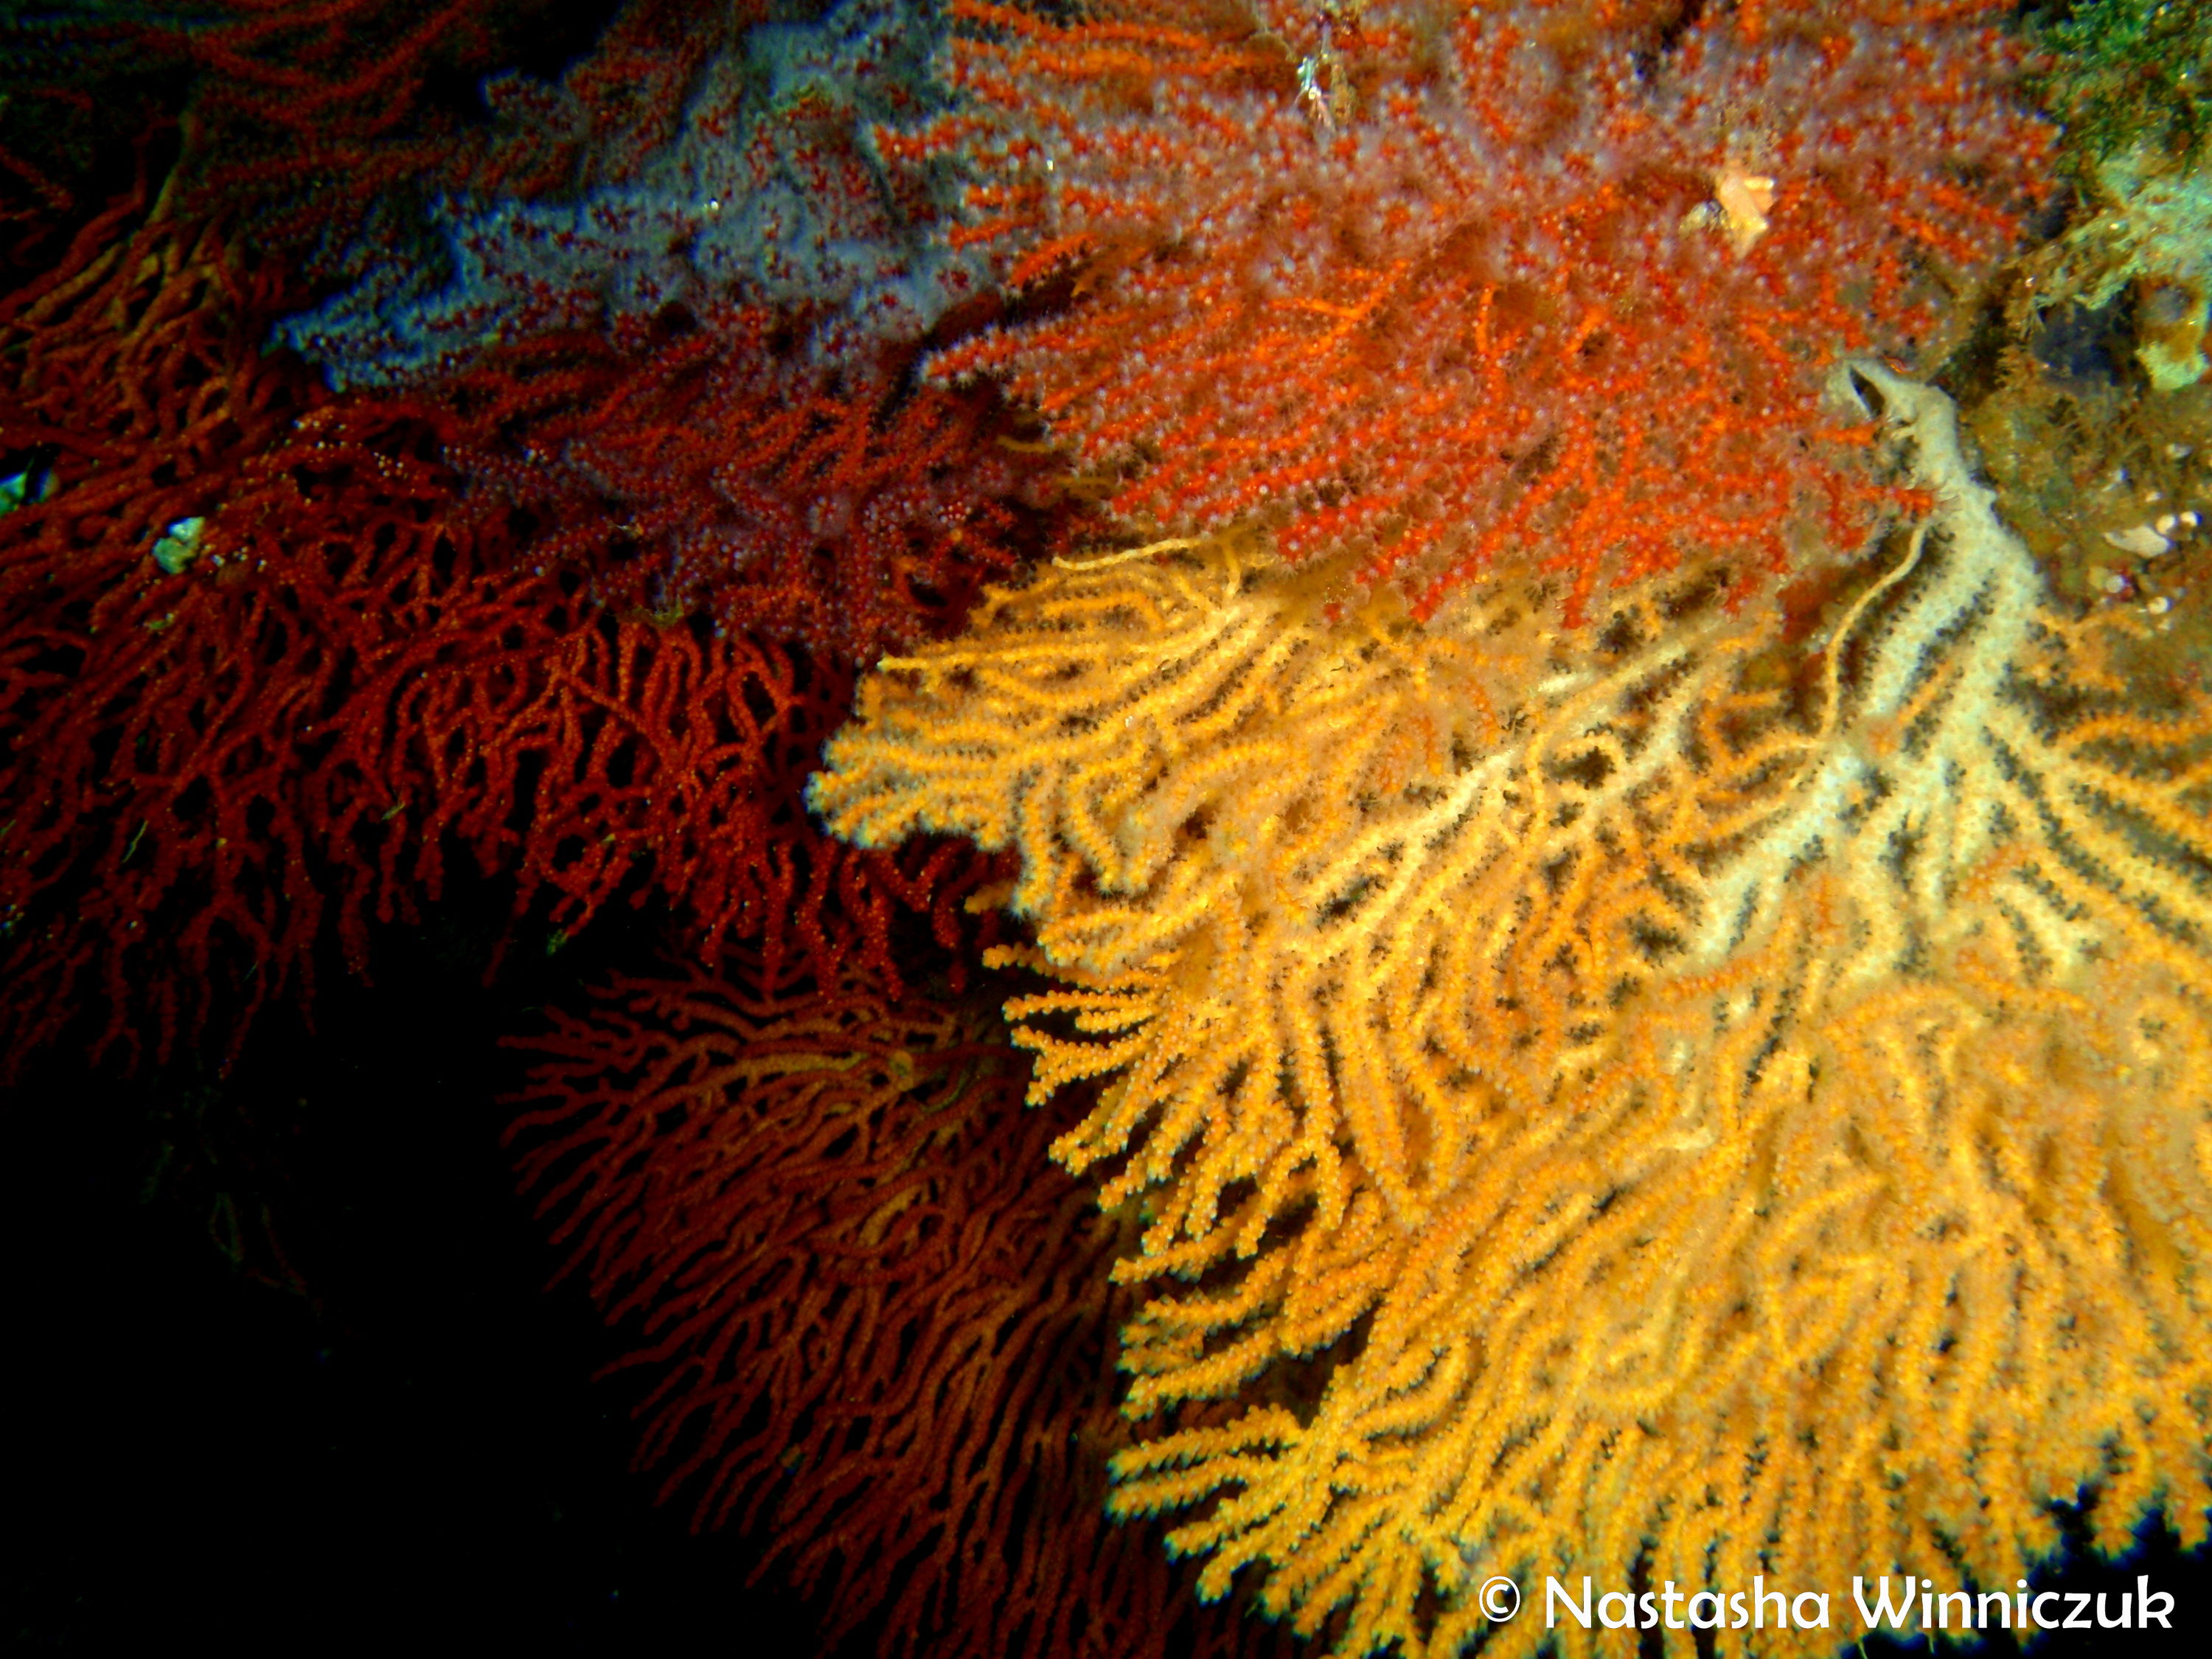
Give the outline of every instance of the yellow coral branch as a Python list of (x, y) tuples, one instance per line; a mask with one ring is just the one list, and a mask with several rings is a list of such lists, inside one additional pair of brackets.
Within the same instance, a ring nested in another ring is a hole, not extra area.
[[(1747, 684), (1747, 664), (1783, 648), (1772, 623), (1726, 614), (1693, 574), (1571, 634), (1515, 592), (1471, 593), (1419, 626), (1383, 599), (1333, 616), (1329, 571), (1272, 567), (1255, 538), (1176, 542), (1060, 566), (989, 599), (965, 637), (884, 665), (810, 793), (834, 831), (873, 846), (928, 828), (1019, 852), (1012, 905), (1036, 929), (1024, 960), (1054, 982), (1009, 1007), (1042, 1091), (1103, 1077), (1096, 1107), (1054, 1154), (1147, 1216), (1139, 1251), (1116, 1270), (1149, 1296), (1123, 1338), (1133, 1415), (1237, 1396), (1253, 1401), (1226, 1425), (1168, 1427), (1115, 1462), (1118, 1514), (1191, 1510), (1170, 1541), (1205, 1558), (1202, 1594), (1257, 1569), (1262, 1604), (1310, 1630), (1334, 1617), (1341, 1654), (1446, 1655), (1488, 1628), (1487, 1656), (1532, 1653), (1542, 1620), (1488, 1627), (1474, 1587), (1501, 1572), (1535, 1595), (1546, 1573), (1736, 1589), (1753, 1574), (1814, 1588), (1889, 1571), (2002, 1586), (2056, 1543), (2050, 1507), (2100, 1486), (2099, 1536), (2115, 1545), (2154, 1502), (2197, 1539), (2212, 1387), (2212, 837), (2199, 801), (2212, 771), (2212, 709), (2154, 720), (2124, 706), (2092, 633), (2050, 611), (2033, 566), (1966, 464), (1948, 400), (1875, 364), (1850, 365), (1838, 392), (1875, 417), (1934, 510), (1831, 634), (1813, 711)], [(1828, 1635), (1766, 1630), (1760, 1652), (1824, 1652)], [(1633, 1651), (1632, 1635), (1567, 1632), (1569, 1651)]]

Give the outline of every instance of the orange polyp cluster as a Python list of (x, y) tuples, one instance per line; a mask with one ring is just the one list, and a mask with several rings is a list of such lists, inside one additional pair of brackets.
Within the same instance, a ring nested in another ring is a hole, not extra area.
[[(980, 178), (964, 240), (994, 247), (1013, 286), (1069, 272), (1066, 297), (939, 351), (936, 377), (1000, 376), (1091, 466), (1120, 479), (1108, 507), (1139, 532), (1188, 533), (1265, 514), (1293, 560), (1352, 544), (1360, 581), (1402, 583), (1425, 613), (1468, 578), (1496, 567), (1558, 572), (1571, 616), (1602, 586), (1666, 569), (1692, 537), (1747, 580), (1789, 562), (1788, 528), (1814, 502), (1833, 527), (1850, 497), (1863, 522), (1882, 497), (1842, 453), (1805, 444), (1825, 365), (1840, 349), (1909, 355), (1924, 342), (1942, 296), (1966, 289), (2006, 246), (2036, 179), (2045, 131), (2007, 97), (2010, 49), (1957, 6), (1889, 6), (1878, 19), (1798, 3), (1682, 8), (1553, 1), (1445, 13), (1427, 0), (1319, 9), (1263, 0), (1253, 17), (1194, 34), (1188, 6), (1125, 0), (1071, 27), (962, 0), (950, 76), (995, 126), (961, 131)], [(1348, 97), (1344, 120), (1315, 101), (1323, 56)]]

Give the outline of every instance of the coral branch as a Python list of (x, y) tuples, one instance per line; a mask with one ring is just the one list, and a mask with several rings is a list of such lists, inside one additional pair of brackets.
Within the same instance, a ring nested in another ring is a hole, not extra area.
[[(1044, 1093), (1081, 1078), (1107, 1079), (1097, 1105), (1054, 1154), (1152, 1218), (1119, 1277), (1152, 1290), (1123, 1336), (1131, 1413), (1164, 1419), (1158, 1435), (1116, 1457), (1117, 1513), (1197, 1508), (1170, 1541), (1207, 1559), (1203, 1594), (1259, 1565), (1263, 1605), (1353, 1653), (1453, 1654), (1486, 1628), (1475, 1584), (1572, 1572), (1714, 1589), (1901, 1571), (2006, 1585), (2058, 1543), (2053, 1507), (2094, 1494), (2097, 1539), (2117, 1551), (2155, 1504), (2192, 1544), (2203, 1538), (2212, 1250), (2212, 707), (2141, 711), (2102, 670), (2096, 632), (2047, 609), (2032, 561), (1967, 470), (1943, 395), (1859, 361), (1840, 384), (1883, 428), (1926, 516), (1887, 574), (1840, 617), (1812, 680), (1793, 671), (1778, 627), (1715, 612), (1711, 581), (1645, 594), (1589, 630), (1556, 633), (1510, 585), (1463, 594), (1419, 626), (1383, 604), (1332, 622), (1328, 569), (1291, 574), (1237, 544), (1058, 569), (986, 606), (969, 636), (883, 664), (811, 790), (834, 829), (870, 846), (925, 828), (1020, 852), (1013, 902), (1036, 932), (1019, 957), (1058, 983), (1009, 1006)], [(1319, 1366), (1318, 1405), (1291, 1413), (1259, 1392), (1292, 1360)], [(1485, 1652), (1530, 1654), (1548, 1633), (1530, 1620), (1489, 1629)], [(1192, 1425), (1175, 1413), (1229, 1395), (1250, 1402), (1229, 1425)], [(1784, 1630), (1761, 1651), (1825, 1653), (1825, 1633)], [(1812, 684), (1804, 705), (1758, 686)]]
[(1210, 13), (1195, 35), (1189, 7), (1132, 0), (1069, 28), (962, 0), (952, 79), (994, 122), (958, 137), (992, 182), (971, 198), (972, 229), (1022, 282), (1062, 272), (1071, 295), (1032, 319), (948, 346), (934, 361), (939, 375), (998, 374), (1040, 408), (1088, 466), (1122, 470), (1111, 507), (1146, 532), (1220, 528), (1258, 510), (1280, 514), (1279, 552), (1295, 562), (1351, 544), (1358, 580), (1401, 582), (1425, 617), (1455, 587), (1494, 568), (1557, 572), (1574, 621), (1600, 586), (1671, 570), (1686, 547), (1728, 556), (1738, 585), (1790, 566), (1806, 528), (1846, 545), (1866, 527), (1874, 498), (1846, 453), (1806, 442), (1826, 362), (1838, 349), (1908, 351), (1929, 337), (1942, 292), (1970, 286), (2010, 240), (2045, 136), (2006, 96), (2013, 56), (1994, 31), (1928, 4), (1844, 17), (1832, 7), (1624, 6), (1256, 3)]
[[(457, 153), (435, 177), (447, 187), (416, 208), (414, 179), (386, 204), (411, 251), (389, 229), (356, 253), (361, 278), (278, 331), (341, 386), (389, 386), (463, 366), (489, 343), (537, 335), (643, 325), (670, 307), (707, 319), (741, 307), (770, 307), (806, 322), (811, 363), (870, 359), (884, 341), (918, 339), (951, 307), (978, 292), (981, 263), (932, 234), (958, 187), (949, 157), (878, 151), (867, 140), (873, 125), (921, 118), (946, 102), (929, 69), (935, 25), (906, 0), (845, 0), (818, 21), (738, 28), (750, 8), (697, 9), (677, 17), (661, 3), (629, 8), (598, 53), (556, 90), (507, 76), (493, 88), (502, 116), (517, 129)], [(572, 155), (564, 176), (519, 199), (520, 167), (546, 165), (545, 149)], [(615, 73), (641, 57), (650, 79), (639, 88)], [(651, 96), (657, 92), (681, 109), (680, 123)]]
[(873, 1625), (885, 1652), (1123, 1658), (1248, 1651), (1231, 1620), (1188, 1605), (1152, 1538), (1106, 1520), (1103, 1458), (1131, 1437), (1117, 1413), (1108, 1328), (1125, 1295), (1109, 1289), (1106, 1271), (1127, 1224), (1094, 1212), (1072, 1182), (1039, 1176), (1054, 1116), (1022, 1109), (1023, 1071), (995, 1015), (898, 999), (864, 971), (779, 995), (763, 993), (758, 963), (732, 962), (720, 975), (694, 967), (616, 982), (586, 1015), (562, 1015), (525, 1046), (538, 1056), (518, 1138), (521, 1167), (604, 1311), (642, 1328), (632, 1364), (653, 1374), (641, 1461), (665, 1469), (664, 1492), (694, 1490), (702, 1524), (736, 1518), (774, 1540), (758, 1572), (783, 1567), (803, 1593), (824, 1597), (824, 1650)]
[(1014, 428), (1000, 401), (986, 392), (902, 388), (894, 362), (832, 374), (778, 348), (790, 319), (751, 309), (721, 312), (663, 333), (634, 329), (611, 343), (568, 334), (491, 354), (441, 391), (471, 416), (470, 441), (452, 452), (457, 463), (553, 517), (534, 554), (581, 571), (602, 602), (670, 616), (705, 611), (720, 625), (859, 660), (957, 627), (986, 576), (1010, 574), (1022, 552), (1054, 541), (1054, 469), (1008, 447)]
[(847, 674), (799, 647), (611, 611), (589, 601), (534, 538), (548, 511), (462, 486), (447, 458), (461, 432), (453, 416), (426, 404), (331, 400), (260, 343), (281, 285), (241, 264), (218, 230), (140, 214), (141, 198), (89, 225), (65, 262), (0, 308), (15, 396), (0, 411), (0, 452), (33, 457), (23, 500), (0, 517), (0, 1008), (14, 1060), (88, 1004), (105, 1005), (100, 1045), (165, 1054), (230, 998), (234, 1042), (267, 998), (311, 981), (315, 941), (331, 937), (362, 967), (371, 920), (413, 916), (456, 850), (518, 878), (518, 906), (544, 899), (557, 926), (576, 928), (615, 896), (659, 893), (687, 908), (702, 941), (760, 940), (777, 973), (820, 973), (854, 952), (896, 982), (888, 933), (899, 915), (920, 911), (945, 940), (967, 927), (957, 903), (986, 872), (945, 850), (916, 848), (892, 861), (829, 844), (805, 822), (796, 790), (850, 695)]

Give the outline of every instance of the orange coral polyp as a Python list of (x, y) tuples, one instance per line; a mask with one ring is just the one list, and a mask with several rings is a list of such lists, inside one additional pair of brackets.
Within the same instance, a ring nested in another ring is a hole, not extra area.
[[(1570, 604), (1647, 569), (1668, 522), (1728, 556), (1743, 580), (1788, 564), (1791, 516), (1856, 495), (1862, 525), (1880, 493), (1855, 479), (1853, 455), (1802, 444), (1831, 355), (1873, 348), (1907, 356), (1930, 325), (1929, 281), (1971, 282), (2008, 244), (2045, 141), (2036, 119), (2006, 100), (2011, 49), (1951, 7), (1896, 6), (1873, 21), (1802, 3), (1710, 9), (1680, 29), (1677, 7), (1534, 3), (1464, 10), (1447, 24), (1428, 0), (1376, 1), (1323, 39), (1318, 13), (1274, 0), (1195, 33), (1188, 6), (1128, 0), (1067, 27), (1000, 7), (961, 4), (951, 76), (997, 124), (970, 145), (996, 202), (1013, 175), (1041, 189), (1030, 216), (978, 205), (1007, 275), (1026, 283), (1076, 264), (1073, 301), (937, 355), (936, 375), (997, 374), (1044, 412), (1085, 465), (1121, 474), (1109, 507), (1135, 526), (1180, 534), (1225, 526), (1267, 503), (1331, 511), (1370, 526), (1426, 520), (1451, 526), (1360, 574), (1404, 584), (1424, 608), (1486, 568), (1561, 568)], [(1325, 57), (1351, 99), (1342, 119), (1298, 91)], [(1756, 234), (1715, 197), (1729, 178), (1761, 180)], [(1897, 64), (1922, 64), (1901, 95)]]

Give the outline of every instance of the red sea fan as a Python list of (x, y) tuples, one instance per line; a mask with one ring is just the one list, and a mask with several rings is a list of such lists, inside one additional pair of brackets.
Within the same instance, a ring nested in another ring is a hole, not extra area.
[(753, 939), (795, 974), (857, 955), (890, 975), (895, 918), (918, 911), (948, 940), (982, 866), (943, 848), (887, 860), (828, 843), (806, 823), (797, 790), (850, 697), (848, 679), (802, 647), (611, 611), (532, 553), (547, 516), (463, 482), (445, 459), (453, 422), (431, 405), (331, 398), (259, 344), (279, 297), (214, 228), (186, 226), (127, 202), (88, 228), (53, 272), (0, 304), (11, 396), (0, 404), (0, 453), (38, 483), (0, 525), (0, 1019), (15, 1060), (90, 1005), (106, 1011), (95, 1047), (166, 1054), (229, 998), (233, 1045), (265, 1000), (311, 975), (316, 941), (335, 936), (356, 968), (366, 962), (368, 927), (435, 897), (451, 851), (519, 878), (518, 907), (544, 897), (557, 924), (575, 928), (617, 894), (674, 901), (704, 940)]
[[(0, 304), (0, 350), (9, 366), (9, 397), (0, 400), (0, 452), (27, 482), (23, 504), (0, 519), (0, 905), (5, 956), (0, 991), (15, 1029), (49, 1036), (86, 981), (143, 1011), (129, 966), (159, 930), (183, 969), (148, 990), (158, 1047), (200, 1011), (216, 933), (228, 932), (256, 963), (251, 999), (283, 982), (319, 917), (320, 896), (298, 878), (309, 830), (281, 805), (290, 735), (324, 712), (313, 661), (289, 662), (307, 646), (237, 586), (246, 570), (232, 565), (219, 581), (187, 582), (171, 572), (212, 505), (234, 486), (243, 459), (270, 446), (313, 397), (302, 375), (261, 356), (256, 334), (274, 299), (266, 279), (242, 279), (217, 228), (138, 222), (143, 191), (87, 226), (55, 270)], [(269, 663), (253, 661), (256, 635), (292, 671), (290, 692), (263, 696)], [(118, 1012), (107, 1036), (136, 1038)], [(286, 734), (275, 753), (261, 738), (271, 731)]]
[(901, 981), (891, 932), (901, 916), (918, 917), (945, 947), (979, 936), (963, 902), (997, 871), (960, 842), (921, 843), (891, 858), (859, 853), (818, 834), (800, 805), (800, 785), (850, 705), (850, 678), (804, 651), (689, 621), (666, 623), (595, 608), (586, 621), (532, 647), (526, 634), (469, 637), (472, 662), (439, 632), (428, 632), (388, 659), (356, 702), (374, 714), (332, 758), (370, 778), (410, 820), (408, 880), (434, 895), (447, 846), (465, 847), (483, 870), (510, 872), (517, 883), (516, 908), (548, 902), (552, 921), (573, 932), (619, 896), (678, 905), (692, 947), (710, 957), (729, 941), (754, 943), (770, 986), (859, 963), (896, 988)]
[(1833, 447), (1811, 443), (1822, 363), (1834, 349), (1910, 351), (1931, 325), (1930, 299), (1972, 283), (2010, 242), (2046, 144), (2044, 128), (2008, 97), (2015, 54), (1972, 4), (1598, 5), (1578, 0), (1446, 8), (1422, 0), (1319, 6), (1260, 0), (1249, 7), (1121, 0), (1070, 26), (975, 0), (952, 0), (969, 33), (956, 42), (950, 74), (976, 106), (883, 143), (966, 149), (986, 172), (962, 238), (998, 246), (1011, 282), (1056, 278), (1066, 302), (939, 354), (938, 375), (1000, 374), (1093, 465), (1127, 469), (1110, 506), (1136, 525), (1178, 531), (1273, 511), (1290, 557), (1347, 543), (1364, 550), (1362, 580), (1406, 581), (1424, 615), (1456, 583), (1500, 563), (1561, 573), (1574, 613), (1599, 584), (1668, 568), (1688, 546), (1730, 556), (1742, 576), (1788, 565), (1795, 523), (1812, 506), (1844, 538), (1867, 493)]
[[(641, 1330), (633, 1364), (652, 1374), (641, 1461), (665, 1470), (664, 1492), (692, 1492), (702, 1524), (734, 1518), (774, 1541), (761, 1571), (783, 1568), (803, 1594), (824, 1598), (824, 1649), (872, 1627), (883, 1652), (1117, 1658), (1239, 1651), (1233, 1614), (1191, 1605), (1147, 1531), (1105, 1520), (1103, 1462), (1128, 1434), (1118, 1412), (1110, 1334), (1128, 1304), (1108, 1277), (1133, 1218), (1101, 1216), (1046, 1156), (1065, 1115), (1023, 1107), (1027, 1073), (988, 1000), (963, 1008), (897, 997), (859, 969), (777, 996), (760, 990), (757, 963), (733, 962), (727, 975), (690, 965), (613, 983), (586, 1014), (554, 1014), (550, 1031), (519, 1045), (539, 1055), (517, 1125), (520, 1166), (603, 1311)], [(1287, 1635), (1269, 1632), (1257, 1646), (1285, 1651)]]
[(556, 84), (508, 70), (488, 77), (483, 92), (495, 119), (488, 131), (469, 136), (447, 169), (449, 185), (477, 193), (524, 199), (633, 177), (680, 132), (687, 96), (710, 58), (769, 12), (769, 0), (735, 0), (705, 7), (691, 0), (634, 0), (622, 8), (586, 56), (570, 66)]
[(296, 246), (351, 225), (362, 207), (386, 188), (441, 169), (451, 163), (462, 135), (451, 118), (422, 122), (424, 87), (436, 75), (466, 77), (500, 67), (517, 20), (540, 8), (514, 0), (220, 0), (201, 15), (149, 32), (167, 49), (181, 51), (198, 72), (199, 82), (188, 119), (203, 139), (195, 152), (207, 162), (195, 185), (207, 196), (194, 204), (204, 211), (211, 201), (277, 205), (256, 228), (263, 239)]
[(548, 543), (548, 554), (576, 558), (603, 599), (666, 613), (701, 608), (725, 626), (807, 642), (857, 661), (959, 626), (987, 578), (1003, 575), (1057, 535), (1054, 468), (1019, 443), (1000, 402), (988, 392), (902, 388), (896, 368), (830, 369), (792, 360), (788, 320), (761, 308), (731, 308), (706, 321), (620, 330), (612, 342), (564, 335), (493, 355), (457, 383), (488, 434), (466, 461), (475, 471), (556, 503), (575, 530)]

